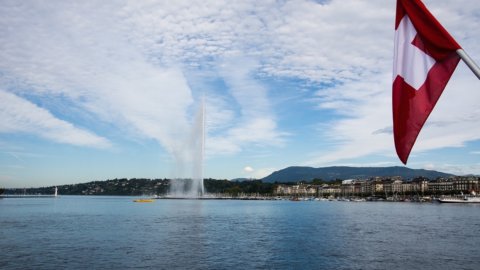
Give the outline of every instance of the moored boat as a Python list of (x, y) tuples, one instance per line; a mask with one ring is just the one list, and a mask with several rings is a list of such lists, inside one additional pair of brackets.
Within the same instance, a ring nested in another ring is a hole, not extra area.
[(462, 196), (458, 197), (442, 197), (438, 199), (439, 202), (444, 203), (480, 203), (480, 197), (476, 196)]

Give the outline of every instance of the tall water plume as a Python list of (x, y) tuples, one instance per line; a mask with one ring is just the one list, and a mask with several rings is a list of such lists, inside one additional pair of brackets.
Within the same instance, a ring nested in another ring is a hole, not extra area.
[[(205, 193), (203, 179), (203, 173), (205, 141), (205, 103), (203, 98), (202, 101), (196, 113), (191, 129), (187, 135), (185, 141), (179, 146), (180, 152), (175, 154), (176, 179), (171, 182), (170, 189), (170, 196), (175, 197), (180, 197), (195, 198), (203, 196)], [(183, 175), (183, 178), (178, 178), (179, 175)]]

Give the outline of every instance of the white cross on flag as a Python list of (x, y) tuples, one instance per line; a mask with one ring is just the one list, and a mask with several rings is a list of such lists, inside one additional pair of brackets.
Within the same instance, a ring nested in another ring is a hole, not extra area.
[(396, 151), (401, 161), (406, 164), (409, 155), (419, 133), (447, 84), (460, 59), (455, 50), (462, 49), (426, 8), (420, 0), (397, 0), (397, 6), (395, 28), (395, 49), (393, 73), (393, 128)]

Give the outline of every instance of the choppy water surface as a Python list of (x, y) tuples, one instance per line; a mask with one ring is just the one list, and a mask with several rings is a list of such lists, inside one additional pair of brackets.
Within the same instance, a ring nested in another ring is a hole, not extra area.
[(58, 198), (0, 199), (0, 268), (5, 269), (95, 269), (114, 268), (191, 269), (467, 269), (479, 269), (480, 227), (480, 205), (455, 205), (375, 202), (319, 202), (158, 200), (153, 203), (134, 203), (132, 197), (86, 197), (62, 196)]

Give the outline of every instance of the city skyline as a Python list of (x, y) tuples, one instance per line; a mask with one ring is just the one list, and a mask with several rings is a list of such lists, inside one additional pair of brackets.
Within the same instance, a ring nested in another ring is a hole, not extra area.
[[(240, 177), (261, 178), (276, 170), (295, 165), (319, 167), (337, 165), (362, 166), (402, 166), (395, 153), (392, 132), (391, 99), (395, 1), (302, 1), (244, 1), (237, 3), (222, 1), (135, 2), (125, 1), (40, 2), (32, 1), (3, 1), (0, 11), (0, 186), (17, 187), (65, 184), (117, 178), (167, 178), (184, 176), (178, 163), (188, 158), (189, 152), (184, 146), (203, 95), (206, 105), (206, 140), (205, 177), (228, 179)], [(477, 104), (480, 99), (479, 82), (464, 63), (460, 63), (420, 135), (409, 159), (408, 167), (430, 169), (456, 174), (480, 174), (480, 110)], [(468, 0), (426, 1), (424, 3), (472, 58), (480, 62), (480, 47), (475, 35), (480, 26), (480, 5)]]

